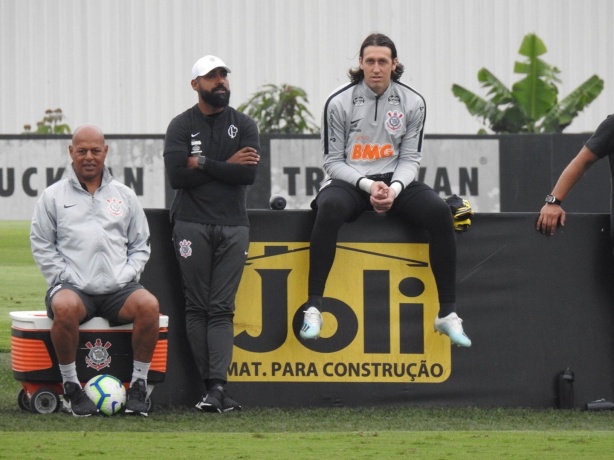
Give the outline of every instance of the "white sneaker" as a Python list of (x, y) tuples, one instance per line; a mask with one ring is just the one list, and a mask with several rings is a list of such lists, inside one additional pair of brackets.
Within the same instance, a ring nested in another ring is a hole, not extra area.
[(318, 339), (320, 335), (320, 332), (323, 322), (322, 316), (319, 310), (315, 306), (310, 306), (304, 313), (304, 320), (300, 332), (300, 337), (303, 339)]
[(451, 313), (443, 318), (436, 317), (434, 324), (435, 331), (448, 336), (454, 345), (466, 347), (470, 347), (472, 343), (468, 336), (465, 333), (462, 326), (462, 321), (456, 313)]

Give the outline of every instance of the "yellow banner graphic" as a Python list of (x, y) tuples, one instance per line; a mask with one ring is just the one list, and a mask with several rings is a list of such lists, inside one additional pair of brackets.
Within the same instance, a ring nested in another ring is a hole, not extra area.
[(439, 383), (445, 381), (451, 374), (451, 352), (449, 339), (434, 332), (433, 323), (438, 311), (437, 292), (428, 257), (428, 244), (406, 243), (338, 243), (335, 261), (327, 283), (322, 310), (324, 322), (319, 340), (302, 340), (299, 335), (307, 294), (309, 242), (251, 242), (247, 262), (236, 300), (234, 356), (229, 375), (230, 381), (253, 382), (356, 382)]

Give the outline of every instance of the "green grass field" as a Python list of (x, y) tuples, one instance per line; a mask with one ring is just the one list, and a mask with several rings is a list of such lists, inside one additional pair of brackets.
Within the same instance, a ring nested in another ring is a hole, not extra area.
[(35, 459), (74, 458), (147, 458), (270, 459), (274, 458), (311, 459), (394, 459), (398, 458), (427, 459), (591, 459), (614, 458), (614, 412), (561, 411), (518, 408), (381, 407), (284, 409), (280, 408), (246, 408), (243, 412), (220, 415), (203, 414), (186, 407), (159, 407), (147, 418), (121, 416), (78, 419), (63, 413), (39, 415), (18, 408), (17, 397), (22, 385), (13, 378), (10, 363), (10, 310), (42, 310), (46, 284), (31, 257), (28, 238), (29, 222), (0, 221), (0, 268), (4, 276), (0, 287), (0, 459), (30, 458)]
[(11, 321), (9, 315), (9, 311), (26, 310), (39, 310), (44, 309), (44, 298), (47, 287), (45, 280), (36, 266), (31, 254), (29, 240), (29, 222), (19, 221), (0, 221), (0, 268), (3, 279), (0, 285), (0, 352), (8, 352), (10, 348), (10, 329)]

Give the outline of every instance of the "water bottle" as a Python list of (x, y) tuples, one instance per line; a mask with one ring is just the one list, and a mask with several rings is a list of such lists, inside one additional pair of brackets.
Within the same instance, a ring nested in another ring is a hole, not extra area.
[(574, 373), (568, 368), (560, 374), (558, 378), (558, 407), (561, 409), (574, 409), (574, 390), (573, 386), (574, 378)]

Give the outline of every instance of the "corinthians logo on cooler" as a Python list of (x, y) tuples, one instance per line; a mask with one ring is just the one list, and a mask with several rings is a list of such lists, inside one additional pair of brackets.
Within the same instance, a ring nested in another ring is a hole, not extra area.
[(87, 366), (93, 368), (98, 371), (106, 367), (109, 367), (111, 362), (111, 357), (107, 351), (112, 345), (108, 340), (103, 346), (102, 340), (98, 338), (95, 340), (94, 344), (88, 341), (85, 345), (90, 351), (89, 352), (85, 359)]

